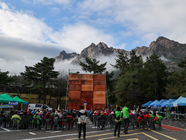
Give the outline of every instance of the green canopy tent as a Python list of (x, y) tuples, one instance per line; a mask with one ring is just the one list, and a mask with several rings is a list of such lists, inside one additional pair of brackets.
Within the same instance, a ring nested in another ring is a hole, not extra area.
[(9, 103), (11, 101), (12, 102), (16, 102), (16, 100), (15, 100), (7, 93), (3, 94), (0, 94), (1, 110), (2, 110), (2, 107), (3, 103)]
[(21, 110), (23, 110), (23, 104), (26, 105), (30, 102), (28, 102), (23, 100), (17, 96), (16, 96), (12, 99), (16, 99), (14, 100), (18, 101), (18, 104), (21, 104)]
[(25, 104), (25, 105), (29, 103), (29, 102), (23, 100), (17, 96), (16, 95), (13, 99), (19, 102), (17, 103), (20, 104)]
[(1, 96), (0, 98), (0, 103), (4, 102), (3, 101), (3, 98)]
[(17, 101), (15, 100), (7, 93), (3, 94), (0, 94), (0, 102), (3, 103), (9, 103), (9, 101)]

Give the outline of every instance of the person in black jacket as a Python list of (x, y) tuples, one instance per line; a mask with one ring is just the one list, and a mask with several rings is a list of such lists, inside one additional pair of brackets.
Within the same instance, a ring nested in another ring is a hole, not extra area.
[[(0, 117), (3, 119), (4, 126), (5, 124), (6, 125), (6, 118), (4, 114), (4, 111), (1, 111)], [(5, 126), (5, 127), (6, 127), (6, 126)]]
[(78, 117), (79, 131), (79, 135), (78, 136), (79, 140), (80, 140), (81, 136), (81, 130), (83, 127), (83, 136), (84, 140), (85, 140), (86, 132), (86, 125), (87, 117), (87, 113), (83, 108), (83, 106), (80, 106), (80, 111), (79, 109)]
[[(105, 124), (106, 120), (106, 116), (105, 116), (103, 111), (101, 111), (101, 114), (98, 118), (98, 126), (99, 128), (101, 124), (102, 128), (101, 129), (102, 131)], [(101, 122), (100, 121), (102, 121), (102, 125)]]

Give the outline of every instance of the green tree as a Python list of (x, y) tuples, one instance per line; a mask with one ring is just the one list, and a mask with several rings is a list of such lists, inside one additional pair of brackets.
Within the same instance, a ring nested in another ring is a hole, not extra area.
[(116, 63), (113, 67), (120, 69), (120, 73), (117, 81), (115, 90), (117, 99), (118, 99), (118, 104), (121, 105), (127, 104), (129, 105), (140, 104), (150, 100), (159, 99), (163, 97), (163, 93), (165, 93), (165, 88), (168, 74), (167, 69), (165, 65), (158, 55), (153, 54), (149, 57), (146, 58), (146, 62), (143, 62), (142, 57), (136, 55), (134, 50), (132, 50), (129, 57), (125, 54), (123, 52), (119, 53), (117, 60), (116, 58)]
[(115, 95), (114, 88), (114, 84), (115, 80), (113, 79), (114, 73), (113, 71), (111, 72), (106, 71), (106, 78), (107, 92), (108, 103), (106, 103), (110, 105), (111, 104), (115, 105), (114, 104), (116, 103), (117, 99)]
[(17, 74), (13, 75), (12, 77), (14, 80), (12, 83), (13, 87), (14, 87), (11, 92), (16, 92), (17, 94), (17, 95), (21, 96), (22, 93), (26, 93), (27, 90), (24, 85), (25, 83), (24, 77), (20, 75), (15, 75)]
[(160, 58), (160, 57), (155, 54), (153, 54), (149, 57), (146, 57), (146, 63), (145, 61), (144, 66), (142, 78), (141, 84), (142, 82), (142, 89), (143, 95), (145, 98), (147, 100), (162, 99), (165, 92), (165, 85), (166, 87), (168, 73), (166, 65), (163, 62)]
[(116, 57), (118, 58), (114, 60), (116, 61), (115, 65), (111, 64), (111, 66), (113, 66), (115, 68), (120, 70), (120, 75), (123, 74), (125, 68), (126, 70), (128, 67), (129, 62), (127, 61), (129, 61), (128, 57), (126, 53), (123, 52), (125, 51), (118, 52), (118, 55)]
[(167, 80), (168, 81), (166, 87), (165, 86), (166, 92), (164, 95), (167, 99), (171, 98), (175, 99), (182, 95), (182, 93), (186, 92), (185, 91), (184, 86), (184, 78), (182, 78), (180, 74), (177, 72), (175, 72), (171, 74), (172, 75), (168, 77)]
[(1, 69), (0, 72), (0, 82), (1, 90), (5, 93), (6, 86), (10, 83), (14, 81), (14, 79), (10, 76), (8, 76), (9, 72), (8, 71), (6, 72), (1, 72)]
[[(118, 98), (118, 105), (124, 106), (122, 105), (126, 104), (130, 105), (135, 104), (140, 102), (139, 97), (141, 96), (140, 87), (140, 78), (143, 65), (142, 57), (135, 54), (135, 50), (130, 53), (130, 59), (126, 57), (126, 55), (122, 57), (122, 53), (120, 53), (119, 58), (115, 60), (117, 61), (115, 62), (123, 62), (124, 65), (122, 65), (118, 64), (118, 65), (121, 70), (121, 72), (116, 83), (116, 89), (115, 89), (117, 100)], [(119, 60), (118, 59), (122, 59), (121, 61)]]
[[(60, 106), (60, 108), (65, 108), (65, 102), (62, 102), (61, 98), (64, 97), (66, 97), (67, 89), (68, 79), (68, 75), (64, 73), (66, 72), (63, 71), (62, 70), (58, 76), (58, 78), (52, 81), (53, 83), (51, 84), (53, 88), (51, 88), (50, 93), (51, 96), (56, 97), (57, 105), (61, 105)], [(57, 108), (59, 106), (55, 107)]]
[(39, 103), (42, 95), (44, 96), (44, 103), (46, 103), (46, 89), (48, 86), (49, 80), (53, 78), (58, 78), (56, 77), (60, 74), (58, 73), (60, 72), (54, 71), (54, 64), (55, 60), (54, 58), (50, 58), (44, 57), (42, 61), (41, 59), (41, 62), (36, 63), (33, 67), (29, 66), (25, 66), (25, 72), (22, 72), (21, 75), (24, 76), (25, 80), (27, 80), (27, 85), (31, 86), (30, 87), (30, 91), (32, 91), (37, 92), (37, 93), (39, 97)]
[(185, 59), (181, 59), (179, 64), (178, 65), (181, 69), (182, 67), (184, 72), (186, 69), (186, 57), (183, 58)]
[(106, 67), (107, 62), (104, 63), (99, 65), (98, 63), (101, 62), (96, 60), (97, 59), (92, 59), (91, 61), (91, 59), (87, 57), (86, 59), (86, 63), (80, 62), (79, 65), (83, 68), (81, 69), (87, 72), (93, 72), (93, 74), (101, 74), (106, 70), (105, 65)]
[(178, 98), (180, 96), (186, 97), (186, 56), (185, 58), (180, 60), (180, 63), (178, 63), (178, 66), (183, 69), (181, 71), (180, 73), (176, 72), (175, 72), (170, 76), (168, 78), (168, 82), (166, 87), (164, 88), (166, 88), (166, 92), (165, 96), (168, 98)]

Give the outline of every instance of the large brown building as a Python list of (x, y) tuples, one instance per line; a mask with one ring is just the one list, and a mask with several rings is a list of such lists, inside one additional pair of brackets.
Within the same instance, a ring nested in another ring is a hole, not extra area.
[(83, 105), (86, 101), (87, 103), (87, 110), (92, 109), (90, 108), (97, 109), (101, 109), (106, 107), (106, 75), (92, 74), (69, 74), (69, 79), (68, 98), (68, 109), (70, 110), (75, 109), (79, 109), (80, 107), (80, 105)]

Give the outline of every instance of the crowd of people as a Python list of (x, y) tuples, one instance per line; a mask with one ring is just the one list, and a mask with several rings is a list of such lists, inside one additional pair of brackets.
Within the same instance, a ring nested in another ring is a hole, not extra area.
[(22, 125), (25, 130), (27, 128), (24, 128), (29, 126), (24, 126), (24, 118), (26, 118), (28, 120), (30, 117), (30, 124), (34, 123), (34, 118), (37, 118), (37, 124), (39, 125), (39, 129), (41, 129), (41, 126), (44, 126), (46, 118), (47, 119), (51, 119), (51, 124), (53, 123), (53, 119), (57, 119), (61, 128), (63, 123), (62, 122), (63, 119), (68, 119), (69, 121), (67, 122), (69, 127), (67, 128), (70, 129), (70, 125), (74, 123), (73, 122), (77, 116), (77, 112), (75, 110), (69, 111), (65, 110), (59, 111), (61, 110), (54, 109), (50, 111), (49, 111), (45, 109), (43, 110), (32, 110), (34, 111), (29, 110), (23, 111), (24, 110), (18, 111), (10, 111), (10, 113), (6, 114), (5, 115), (3, 111), (1, 111), (0, 117), (3, 121), (3, 124), (5, 128), (8, 123), (15, 118), (17, 118), (21, 125), (19, 126), (22, 127)]
[[(133, 121), (137, 123), (133, 124), (137, 128), (138, 128), (145, 125), (148, 127), (152, 127), (150, 128), (155, 129), (155, 125), (159, 125), (160, 128), (161, 126), (162, 125), (158, 122), (163, 119), (163, 118), (160, 113), (154, 114), (151, 112), (147, 110), (146, 112), (143, 112), (137, 108), (136, 108), (135, 104), (132, 110), (129, 110), (128, 106), (126, 104), (123, 108), (117, 107), (116, 109), (112, 110), (113, 109), (107, 110), (109, 109), (103, 110), (90, 110), (89, 115), (90, 118), (93, 123), (95, 117), (98, 122), (98, 129), (99, 127), (103, 127), (101, 129), (102, 131), (105, 123), (104, 122), (102, 126), (100, 126), (99, 120), (101, 122), (100, 120), (104, 120), (106, 123), (108, 117), (109, 119), (110, 120), (114, 120), (115, 129), (114, 130), (114, 136), (116, 136), (116, 131), (118, 131), (118, 137), (120, 137), (120, 133), (121, 125), (123, 126), (123, 131), (126, 135), (128, 132), (129, 123)], [(111, 121), (110, 121), (110, 123), (114, 123)], [(91, 116), (93, 117), (90, 117)]]
[(4, 128), (9, 123), (7, 122), (15, 118), (18, 118), (24, 129), (25, 129), (30, 126), (25, 126), (23, 122), (24, 118), (31, 118), (31, 123), (34, 123), (34, 118), (37, 118), (37, 124), (39, 125), (39, 129), (41, 129), (41, 126), (44, 126), (46, 118), (47, 119), (51, 119), (51, 123), (54, 118), (58, 120), (60, 129), (63, 129), (63, 119), (68, 119), (68, 129), (72, 128), (75, 123), (78, 127), (79, 131), (79, 136), (78, 134), (79, 139), (81, 138), (81, 134), (82, 128), (84, 133), (83, 136), (84, 140), (86, 136), (86, 128), (87, 118), (89, 118), (93, 124), (96, 119), (97, 123), (97, 126), (102, 130), (104, 129), (108, 116), (110, 120), (114, 120), (115, 129), (114, 130), (114, 136), (116, 136), (116, 131), (117, 133), (118, 131), (117, 136), (120, 137), (120, 132), (121, 124), (123, 127), (123, 131), (126, 135), (127, 134), (131, 116), (135, 116), (136, 120), (137, 122), (136, 127), (138, 127), (142, 124), (144, 119), (151, 120), (151, 122), (147, 124), (152, 125), (153, 130), (155, 127), (155, 123), (158, 123), (158, 120), (163, 118), (162, 117), (159, 113), (155, 116), (150, 112), (142, 112), (134, 107), (133, 110), (129, 110), (128, 106), (126, 105), (122, 108), (118, 107), (115, 109), (103, 109), (95, 110), (91, 109), (87, 111), (84, 110), (82, 105), (79, 110), (60, 110), (54, 109), (50, 111), (46, 110), (47, 109), (41, 110), (36, 110), (30, 111), (32, 110), (18, 111), (11, 111), (8, 115), (7, 113), (6, 117), (3, 111), (1, 111), (0, 118), (2, 118), (4, 123)]

